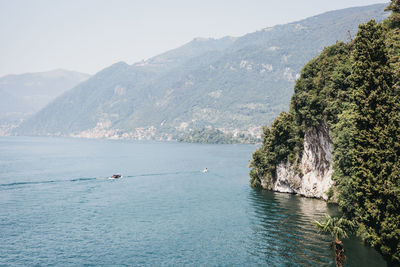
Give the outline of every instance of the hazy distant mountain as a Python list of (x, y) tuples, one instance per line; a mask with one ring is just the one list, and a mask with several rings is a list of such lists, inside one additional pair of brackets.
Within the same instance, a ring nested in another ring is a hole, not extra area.
[(25, 118), (41, 109), (55, 98), (67, 90), (72, 88), (81, 82), (87, 80), (90, 75), (76, 72), (63, 70), (60, 69), (47, 72), (30, 73), (15, 75), (8, 75), (0, 78), (0, 125), (6, 124), (14, 124), (15, 122)]
[(381, 22), (386, 16), (384, 12), (385, 4), (379, 4), (365, 7), (352, 8), (329, 12), (300, 21), (268, 28), (236, 38), (228, 37), (220, 39), (204, 39), (198, 38), (183, 46), (142, 62), (131, 65), (121, 62), (110, 66), (56, 99), (30, 119), (26, 120), (15, 132), (16, 134), (59, 135), (70, 135), (91, 137), (164, 138), (173, 138), (185, 131), (207, 127), (211, 127), (233, 132), (253, 132), (272, 120), (280, 111), (288, 109), (289, 100), (293, 93), (293, 86), (301, 67), (309, 60), (320, 52), (323, 48), (340, 40), (347, 40), (356, 32), (358, 24), (373, 18)]

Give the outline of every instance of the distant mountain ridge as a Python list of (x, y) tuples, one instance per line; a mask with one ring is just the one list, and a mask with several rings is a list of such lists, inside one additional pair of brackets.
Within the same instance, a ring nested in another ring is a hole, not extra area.
[(13, 75), (7, 75), (0, 78), (0, 135), (5, 133), (5, 127), (10, 125), (14, 126), (19, 123), (19, 121), (27, 118), (41, 109), (55, 98), (83, 81), (87, 80), (90, 76), (90, 75), (82, 73), (60, 69), (45, 72), (29, 73)]
[(287, 109), (293, 90), (294, 81), (298, 78), (301, 67), (325, 47), (339, 40), (345, 40), (356, 32), (358, 24), (373, 18), (380, 22), (388, 15), (384, 13), (385, 4), (378, 4), (329, 12), (300, 21), (268, 28), (236, 38), (207, 39), (197, 38), (185, 45), (147, 60), (130, 65), (123, 62), (117, 63), (101, 71), (89, 79), (63, 94), (35, 115), (21, 124), (13, 133), (23, 135), (60, 135), (84, 137), (131, 138), (140, 139), (175, 139), (180, 135), (190, 130), (209, 127), (236, 134), (241, 133), (256, 135), (261, 133), (261, 126), (267, 124), (282, 111)]

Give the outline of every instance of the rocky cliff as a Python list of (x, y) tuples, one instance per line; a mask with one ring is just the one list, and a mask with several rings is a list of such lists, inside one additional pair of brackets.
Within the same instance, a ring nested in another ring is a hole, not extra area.
[(329, 135), (329, 128), (325, 122), (319, 127), (315, 127), (305, 130), (304, 145), (301, 161), (299, 165), (295, 165), (288, 162), (278, 164), (276, 168), (276, 173), (272, 188), (268, 188), (268, 187), (264, 180), (261, 180), (261, 184), (264, 188), (279, 192), (292, 193), (299, 194), (303, 196), (319, 198), (326, 200), (328, 199), (327, 192), (333, 184), (332, 175), (333, 171), (332, 164), (332, 152), (333, 148), (332, 141)]

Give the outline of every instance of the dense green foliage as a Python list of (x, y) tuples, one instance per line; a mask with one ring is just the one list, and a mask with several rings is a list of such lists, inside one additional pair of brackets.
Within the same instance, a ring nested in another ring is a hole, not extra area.
[(335, 45), (327, 48), (317, 57), (308, 63), (302, 70), (301, 77), (295, 85), (295, 94), (292, 99), (291, 105), (299, 124), (305, 127), (319, 126), (324, 120), (331, 124), (336, 122), (337, 116), (344, 108), (344, 104), (348, 98), (347, 92), (349, 85), (346, 78), (350, 72), (350, 68), (348, 61), (350, 49), (349, 45), (342, 43), (338, 43)]
[(185, 131), (200, 129), (205, 127), (222, 128), (232, 132), (237, 130), (245, 132), (270, 122), (282, 111), (287, 110), (293, 91), (293, 86), (302, 66), (311, 58), (317, 55), (324, 47), (338, 40), (346, 40), (348, 29), (354, 34), (359, 23), (367, 21), (373, 17), (380, 21), (384, 19), (383, 4), (329, 12), (297, 22), (265, 29), (236, 38), (227, 37), (220, 39), (196, 39), (183, 46), (145, 61), (130, 65), (123, 63), (118, 63), (98, 73), (88, 80), (57, 99), (15, 130), (16, 134), (36, 134), (40, 135), (55, 134), (66, 135), (92, 129), (100, 122), (109, 122), (109, 129), (118, 129), (118, 132), (134, 132), (139, 128), (151, 128), (155, 131), (148, 135), (156, 138), (172, 134), (173, 138), (178, 137)]
[[(329, 127), (334, 146), (333, 160), (335, 188), (338, 202), (345, 216), (358, 224), (358, 233), (367, 242), (378, 249), (392, 261), (400, 263), (400, 74), (400, 30), (395, 21), (399, 14), (399, 1), (393, 1), (389, 7), (393, 12), (386, 22), (377, 23), (373, 20), (365, 24), (360, 25), (359, 30), (354, 40), (347, 44), (339, 43), (327, 48), (323, 52), (304, 67), (295, 87), (295, 94), (292, 98), (290, 112), (292, 119), (291, 129), (298, 135), (287, 138), (276, 138), (288, 135), (285, 127), (271, 135), (271, 131), (276, 131), (279, 125), (283, 125), (282, 118), (277, 118), (270, 128), (266, 128), (262, 147), (253, 153), (252, 169), (250, 173), (252, 186), (257, 186), (264, 182), (273, 181), (275, 173), (275, 166), (282, 162), (291, 162), (295, 153), (301, 157), (301, 143), (294, 146), (292, 140), (302, 138), (305, 130), (314, 127), (318, 128), (325, 124)], [(275, 151), (283, 147), (293, 150), (280, 154)]]
[(392, 13), (389, 18), (388, 21), (389, 22), (391, 27), (394, 28), (399, 28), (400, 26), (400, 0), (392, 0), (388, 7), (385, 9), (388, 11), (392, 11)]
[(192, 130), (180, 136), (177, 140), (180, 142), (196, 143), (223, 144), (231, 144), (256, 143), (261, 141), (249, 135), (240, 134), (236, 136), (230, 133), (225, 133), (217, 129), (207, 128), (202, 128), (200, 129)]
[(351, 159), (349, 172), (341, 177), (336, 177), (339, 190), (339, 203), (347, 216), (357, 221), (360, 226), (360, 233), (370, 244), (379, 248), (385, 254), (392, 255), (394, 260), (400, 261), (400, 177), (397, 172), (397, 166), (400, 160), (400, 108), (399, 95), (400, 91), (393, 86), (393, 76), (390, 68), (385, 39), (388, 30), (381, 25), (373, 21), (361, 26), (354, 42), (354, 50), (352, 54), (352, 72), (350, 78), (352, 93), (349, 110), (352, 122), (349, 126), (351, 145), (347, 147), (347, 157)]
[(261, 184), (262, 179), (268, 188), (272, 183), (275, 175), (276, 165), (282, 162), (288, 162), (296, 167), (300, 161), (302, 155), (304, 132), (306, 128), (317, 127), (327, 120), (331, 124), (337, 121), (338, 114), (345, 108), (348, 97), (347, 91), (349, 87), (349, 83), (346, 78), (350, 72), (350, 68), (348, 61), (350, 50), (350, 46), (343, 43), (338, 43), (335, 45), (324, 49), (321, 54), (304, 66), (301, 73), (300, 79), (296, 82), (295, 89), (295, 93), (292, 99), (289, 113), (284, 112), (272, 123), (271, 127), (264, 127), (263, 144), (253, 155), (253, 160), (250, 165), (252, 169), (250, 174), (251, 178), (251, 185), (256, 186)]
[(302, 141), (301, 134), (299, 134), (299, 127), (296, 127), (294, 117), (291, 113), (283, 112), (274, 121), (270, 127), (264, 127), (262, 146), (253, 154), (253, 159), (249, 166), (253, 168), (250, 174), (251, 178), (251, 184), (253, 187), (257, 187), (261, 186), (261, 182), (260, 177), (262, 177), (268, 188), (272, 185), (276, 166), (279, 163), (288, 159), (293, 163), (297, 163), (297, 158), (298, 160)]

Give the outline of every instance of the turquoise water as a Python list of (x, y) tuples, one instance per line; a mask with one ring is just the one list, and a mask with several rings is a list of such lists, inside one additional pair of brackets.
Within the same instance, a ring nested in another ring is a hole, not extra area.
[[(330, 238), (317, 234), (310, 221), (319, 218), (326, 212), (336, 212), (335, 207), (331, 207), (322, 201), (285, 194), (253, 190), (248, 185), (248, 163), (255, 145), (207, 145), (168, 143), (90, 140), (54, 138), (2, 137), (0, 141), (0, 266), (79, 266), (83, 265), (124, 266), (335, 266), (329, 245)], [(379, 254), (353, 239), (345, 242), (348, 258), (345, 266), (386, 266)], [(123, 173), (124, 177), (118, 180), (108, 180), (108, 176), (117, 172)], [(200, 171), (206, 167), (210, 169), (207, 174)]]

